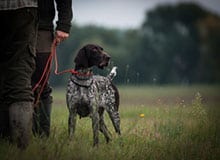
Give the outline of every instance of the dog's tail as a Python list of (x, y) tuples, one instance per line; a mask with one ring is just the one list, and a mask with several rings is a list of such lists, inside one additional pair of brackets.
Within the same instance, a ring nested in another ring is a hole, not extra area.
[(115, 79), (114, 78), (117, 74), (116, 70), (117, 68), (118, 67), (114, 66), (111, 71), (107, 77), (111, 80)]

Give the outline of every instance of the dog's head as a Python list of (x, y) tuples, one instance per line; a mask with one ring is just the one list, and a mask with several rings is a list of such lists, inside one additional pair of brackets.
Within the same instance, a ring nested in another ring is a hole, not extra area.
[(110, 56), (105, 52), (104, 52), (103, 48), (97, 45), (92, 44), (88, 44), (86, 45), (80, 49), (74, 61), (75, 63), (75, 69), (77, 70), (82, 69), (89, 68), (93, 66), (97, 66), (98, 68), (102, 69), (107, 66), (108, 66), (109, 60), (110, 60)]

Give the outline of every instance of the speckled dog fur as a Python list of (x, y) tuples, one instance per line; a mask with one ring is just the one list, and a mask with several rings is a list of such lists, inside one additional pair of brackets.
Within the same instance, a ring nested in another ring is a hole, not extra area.
[[(81, 117), (85, 117), (89, 116), (92, 120), (93, 136), (94, 140), (93, 144), (96, 145), (99, 143), (99, 130), (103, 133), (107, 142), (109, 142), (111, 135), (104, 121), (104, 111), (106, 110), (112, 122), (116, 132), (120, 135), (120, 127), (119, 104), (119, 93), (116, 87), (112, 82), (112, 80), (116, 74), (115, 68), (111, 71), (109, 75), (105, 77), (97, 75), (93, 75), (91, 67), (96, 66), (102, 69), (107, 66), (109, 61), (110, 57), (100, 46), (94, 45), (86, 45), (81, 49), (76, 57), (75, 62), (76, 64), (75, 69), (81, 74), (72, 74), (69, 79), (67, 87), (67, 91), (66, 98), (67, 104), (69, 111), (69, 115), (68, 128), (70, 137), (72, 137), (75, 131), (77, 115)], [(86, 57), (90, 57), (85, 61)], [(83, 56), (85, 59), (81, 60)], [(96, 59), (96, 61), (93, 60)]]

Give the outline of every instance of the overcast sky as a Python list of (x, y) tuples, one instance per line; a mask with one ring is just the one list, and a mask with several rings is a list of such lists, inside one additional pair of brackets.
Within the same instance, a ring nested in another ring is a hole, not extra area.
[(192, 2), (196, 2), (200, 4), (205, 8), (211, 10), (216, 13), (220, 14), (220, 0), (73, 0), (73, 7), (74, 15), (73, 22), (78, 23), (76, 24), (82, 25), (93, 24), (110, 28), (136, 28), (140, 26), (144, 19), (145, 12), (153, 8), (159, 4), (167, 3), (171, 3), (173, 4), (177, 2), (188, 1)]

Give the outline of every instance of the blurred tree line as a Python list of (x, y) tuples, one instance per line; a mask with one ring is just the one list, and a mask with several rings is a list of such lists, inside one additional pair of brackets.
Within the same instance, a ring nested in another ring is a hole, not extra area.
[[(80, 27), (75, 24), (74, 23), (71, 32), (71, 37), (57, 48), (57, 52), (59, 63), (59, 70), (63, 70), (69, 68), (73, 68), (74, 64), (73, 60), (78, 50), (84, 45), (88, 43), (93, 43), (98, 44), (104, 48), (111, 56), (111, 63), (107, 70), (100, 71), (96, 68), (95, 72), (105, 76), (109, 70), (115, 65), (118, 66), (118, 76), (113, 80), (119, 84), (164, 84), (171, 83), (180, 84), (203, 83), (220, 83), (220, 77), (220, 17), (208, 11), (193, 3), (182, 3), (175, 5), (165, 5), (159, 6), (146, 13), (144, 22), (140, 28), (136, 29), (121, 30), (117, 29), (109, 29), (97, 26), (86, 26)], [(50, 81), (54, 86), (65, 85), (69, 75), (57, 76), (52, 74)]]

